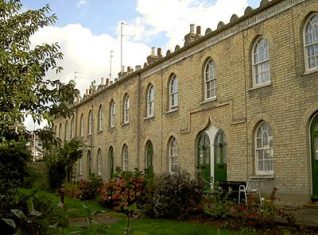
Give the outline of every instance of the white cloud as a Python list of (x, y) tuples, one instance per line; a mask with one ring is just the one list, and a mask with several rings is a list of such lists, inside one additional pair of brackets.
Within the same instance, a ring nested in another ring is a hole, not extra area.
[[(139, 12), (140, 16), (134, 20), (134, 32), (136, 32), (136, 40), (140, 40), (142, 38), (153, 37), (160, 33), (164, 33), (169, 40), (166, 45), (169, 48), (173, 48), (178, 44), (182, 47), (184, 35), (188, 33), (190, 24), (200, 25), (202, 28), (202, 34), (204, 34), (206, 28), (215, 29), (219, 21), (228, 22), (233, 14), (242, 15), (245, 9), (248, 5), (246, 0), (217, 0), (215, 1), (207, 0), (151, 0), (153, 1), (146, 0), (137, 0), (137, 11)], [(148, 31), (144, 31), (147, 27)]]
[(86, 0), (78, 0), (76, 4), (77, 7), (79, 8), (88, 4), (88, 1)]

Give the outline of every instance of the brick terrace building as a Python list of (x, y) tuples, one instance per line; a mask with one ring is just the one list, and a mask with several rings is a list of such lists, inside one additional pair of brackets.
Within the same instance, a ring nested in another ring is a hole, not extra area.
[(260, 178), (262, 194), (269, 193), (275, 185), (278, 189), (278, 196), (282, 202), (301, 204), (318, 197), (318, 0), (262, 0), (258, 9), (246, 8), (244, 15), (240, 17), (233, 15), (228, 24), (220, 23), (215, 31), (208, 29), (202, 36), (200, 27), (191, 26), (190, 33), (185, 36), (185, 43), (184, 47), (176, 46), (173, 52), (167, 51), (165, 56), (161, 56), (161, 49), (155, 54), (154, 49), (143, 68), (137, 65), (135, 71), (129, 69), (112, 83), (102, 83), (96, 92), (90, 92), (79, 102), (73, 106), (74, 116), (71, 120), (55, 118), (55, 130), (60, 139), (67, 140), (75, 136), (81, 136), (90, 147), (84, 153), (77, 166), (77, 178), (88, 178), (89, 173), (94, 173), (106, 180), (110, 177), (116, 166), (126, 169), (153, 167), (154, 173), (173, 172), (180, 169), (194, 174), (198, 172), (217, 181), (226, 180), (246, 180), (250, 178)]

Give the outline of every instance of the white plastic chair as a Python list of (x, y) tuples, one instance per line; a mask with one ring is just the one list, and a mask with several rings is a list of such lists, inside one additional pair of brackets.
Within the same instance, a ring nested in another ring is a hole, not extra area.
[(244, 199), (244, 200), (247, 205), (248, 201), (248, 196), (251, 195), (257, 195), (259, 198), (260, 208), (262, 205), (261, 194), (259, 189), (260, 181), (261, 180), (249, 179), (246, 186), (244, 185), (240, 185), (239, 188), (238, 199), (238, 203), (241, 203), (241, 193), (243, 193), (245, 198)]

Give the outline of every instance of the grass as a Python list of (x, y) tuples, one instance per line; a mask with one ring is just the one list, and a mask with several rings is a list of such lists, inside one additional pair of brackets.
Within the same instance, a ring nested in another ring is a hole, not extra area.
[[(69, 220), (83, 218), (88, 218), (90, 212), (104, 210), (103, 215), (113, 218), (116, 218), (115, 222), (107, 223), (107, 219), (102, 223), (97, 224), (95, 223), (89, 224), (83, 221), (83, 223), (78, 225), (70, 225), (65, 228), (49, 228), (48, 235), (58, 235), (75, 234), (88, 235), (105, 234), (118, 235), (127, 234), (127, 219), (126, 215), (108, 210), (106, 210), (95, 200), (82, 202), (82, 201), (65, 197), (65, 206), (64, 210)], [(231, 234), (247, 234), (245, 233), (235, 232), (216, 228), (216, 226), (210, 224), (196, 223), (192, 223), (184, 221), (180, 221), (164, 219), (153, 219), (145, 217), (136, 219), (132, 219), (131, 222), (129, 234), (132, 235), (176, 235), (180, 234), (185, 235), (194, 235), (201, 234), (199, 235), (210, 234), (224, 235)], [(56, 206), (60, 200), (57, 194), (41, 191), (37, 191), (36, 193), (51, 200)], [(31, 193), (32, 191), (28, 189), (19, 189), (20, 193), (27, 195)], [(88, 209), (84, 209), (83, 202), (85, 205)]]

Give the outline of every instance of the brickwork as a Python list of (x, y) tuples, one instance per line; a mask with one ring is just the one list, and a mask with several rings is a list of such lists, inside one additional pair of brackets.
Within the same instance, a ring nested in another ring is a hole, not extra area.
[[(312, 189), (312, 180), (309, 129), (311, 118), (318, 109), (318, 71), (306, 73), (304, 57), (303, 26), (308, 16), (314, 12), (318, 12), (318, 2), (314, 0), (274, 0), (270, 2), (262, 1), (262, 7), (252, 11), (246, 11), (244, 16), (219, 29), (197, 39), (184, 47), (143, 68), (125, 76), (118, 81), (85, 98), (73, 107), (76, 123), (75, 134), (79, 137), (80, 115), (84, 114), (84, 139), (92, 153), (93, 161), (92, 172), (97, 172), (97, 152), (100, 147), (102, 155), (102, 176), (105, 180), (110, 177), (108, 152), (111, 145), (114, 151), (114, 165), (122, 168), (122, 148), (125, 143), (129, 151), (129, 169), (144, 169), (146, 165), (146, 142), (151, 141), (153, 145), (153, 162), (154, 172), (158, 174), (169, 171), (169, 157), (168, 144), (172, 135), (177, 139), (179, 168), (195, 175), (197, 164), (197, 147), (198, 135), (211, 127), (223, 130), (226, 136), (227, 148), (227, 180), (247, 180), (251, 177), (260, 178), (262, 183), (262, 193), (266, 194), (275, 186), (279, 189), (278, 195), (284, 203), (293, 203), (300, 204), (310, 200)], [(255, 172), (255, 134), (257, 126), (262, 120), (270, 124), (273, 133), (274, 175), (258, 176)], [(252, 53), (253, 45), (261, 36), (268, 41), (271, 83), (265, 86), (255, 88), (253, 84), (252, 65)], [(204, 100), (204, 66), (209, 57), (215, 62), (216, 85), (217, 97), (208, 102)], [(178, 94), (179, 104), (177, 110), (169, 111), (169, 79), (174, 73), (178, 80)], [(147, 89), (151, 83), (155, 90), (154, 117), (146, 117)], [(129, 124), (123, 124), (123, 103), (125, 94), (129, 95), (130, 102), (129, 117)], [(116, 111), (115, 127), (109, 129), (110, 103), (112, 99), (115, 103)], [(97, 132), (98, 109), (101, 104), (104, 109), (103, 130)], [(87, 135), (89, 109), (94, 113), (93, 135)], [(77, 175), (78, 179), (88, 177), (87, 149), (83, 155), (84, 175)], [(55, 122), (57, 127), (62, 123), (62, 133), (66, 121), (58, 117)]]

